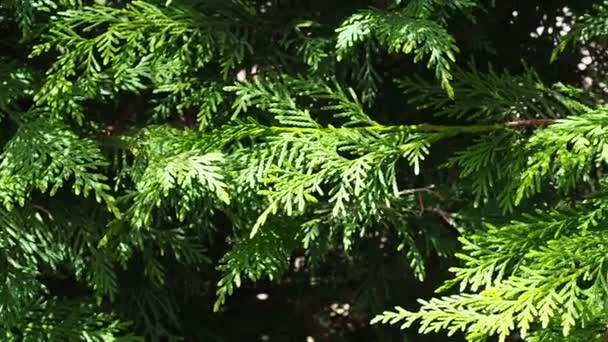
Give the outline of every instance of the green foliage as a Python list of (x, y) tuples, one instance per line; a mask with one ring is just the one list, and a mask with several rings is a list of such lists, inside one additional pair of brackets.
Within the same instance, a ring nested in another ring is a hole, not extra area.
[(227, 297), (233, 294), (234, 290), (240, 287), (245, 277), (252, 281), (260, 280), (265, 275), (270, 281), (279, 277), (287, 270), (289, 264), (289, 259), (294, 247), (294, 234), (287, 229), (279, 232), (262, 232), (251, 238), (244, 237), (241, 241), (237, 241), (231, 251), (226, 254), (222, 259), (219, 268), (222, 273), (222, 278), (218, 281), (217, 298), (214, 305), (214, 311), (218, 311), (225, 304)]
[[(565, 336), (577, 327), (584, 328), (590, 314), (589, 310), (604, 303), (599, 294), (604, 292), (606, 281), (604, 268), (605, 256), (601, 247), (605, 238), (601, 232), (588, 230), (581, 232), (578, 228), (605, 216), (602, 208), (582, 217), (572, 217), (572, 213), (560, 214), (555, 213), (551, 218), (526, 224), (519, 223), (499, 229), (491, 229), (486, 235), (473, 237), (479, 244), (464, 240), (467, 254), (460, 256), (467, 261), (465, 269), (457, 269), (455, 281), (459, 281), (463, 290), (470, 284), (473, 291), (481, 286), (485, 288), (481, 293), (450, 296), (421, 302), (422, 306), (419, 312), (412, 313), (399, 308), (396, 312), (386, 312), (374, 320), (393, 323), (404, 321), (403, 326), (408, 327), (417, 320), (421, 320), (421, 329), (426, 332), (446, 330), (451, 334), (459, 330), (465, 331), (470, 341), (483, 341), (487, 336), (497, 334), (502, 342), (514, 330), (518, 330), (522, 336), (526, 336), (531, 328), (537, 324), (546, 329), (551, 322), (559, 322)], [(534, 232), (535, 236), (522, 236), (522, 229)]]
[(97, 201), (105, 203), (109, 210), (117, 212), (114, 202), (114, 197), (109, 193), (110, 187), (105, 182), (108, 178), (98, 170), (108, 164), (97, 145), (92, 141), (79, 139), (74, 133), (59, 125), (53, 125), (41, 119), (23, 125), (5, 146), (1, 156), (0, 169), (0, 179), (2, 179), (2, 196), (5, 207), (10, 210), (16, 202), (23, 206), (30, 191), (36, 189), (48, 193), (52, 196), (68, 181), (73, 182), (72, 191), (77, 195), (81, 194), (86, 198), (92, 191)]
[[(500, 227), (491, 227), (477, 235), (461, 239), (465, 253), (457, 255), (465, 261), (463, 267), (453, 268), (454, 278), (445, 283), (444, 288), (460, 282), (460, 292), (470, 290), (477, 293), (448, 296), (420, 302), (422, 306), (419, 312), (410, 312), (399, 307), (393, 312), (388, 311), (376, 317), (373, 322), (394, 323), (401, 322), (404, 328), (420, 320), (422, 333), (445, 330), (450, 334), (460, 331), (465, 332), (469, 341), (482, 341), (491, 335), (498, 335), (502, 342), (515, 330), (525, 337), (533, 329), (546, 329), (551, 324), (559, 325), (564, 337), (579, 329), (583, 329), (597, 318), (591, 309), (605, 306), (606, 291), (604, 238), (601, 227), (605, 219), (606, 202), (603, 193), (605, 184), (601, 183), (601, 194), (585, 201), (583, 205), (567, 209), (542, 212), (525, 220)], [(529, 139), (526, 148), (530, 153), (519, 175), (514, 197), (516, 204), (524, 197), (540, 192), (540, 186), (547, 177), (554, 177), (552, 184), (557, 189), (569, 190), (583, 182), (592, 182), (590, 169), (604, 164), (603, 132), (604, 107), (561, 120), (547, 128), (536, 131)], [(476, 155), (492, 158), (488, 152), (474, 151)], [(492, 153), (500, 151), (498, 146), (488, 149)], [(479, 159), (490, 165), (491, 159)], [(469, 171), (473, 164), (465, 164)]]
[[(444, 291), (459, 283), (459, 293), (420, 301), (421, 307), (416, 313), (399, 307), (376, 316), (372, 323), (400, 324), (404, 329), (418, 322), (422, 333), (445, 331), (450, 336), (461, 330), (469, 341), (484, 341), (492, 335), (504, 341), (515, 333), (527, 341), (597, 341), (605, 339), (606, 320), (603, 314), (607, 297), (603, 226), (606, 221), (605, 179), (602, 171), (605, 167), (604, 128), (605, 108), (600, 104), (592, 105), (593, 99), (582, 99), (578, 91), (560, 84), (551, 91), (532, 79), (515, 79), (508, 75), (499, 78), (491, 71), (487, 76), (476, 71), (463, 79), (462, 87), (469, 88), (470, 99), (465, 98), (453, 102), (423, 99), (424, 90), (416, 89), (414, 80), (407, 80), (402, 84), (407, 93), (420, 94), (415, 103), (426, 108), (440, 109), (443, 114), (469, 119), (467, 114), (472, 113), (480, 118), (490, 118), (494, 115), (535, 118), (562, 117), (550, 125), (527, 136), (509, 134), (492, 134), (480, 139), (477, 144), (460, 153), (450, 164), (463, 168), (463, 176), (477, 176), (472, 181), (476, 201), (498, 195), (501, 207), (512, 210), (524, 200), (547, 192), (547, 187), (566, 200), (545, 200), (533, 216), (524, 214), (524, 218), (479, 230), (472, 235), (459, 237), (464, 251), (456, 256), (463, 261), (461, 266), (452, 268), (453, 276), (438, 291)], [(594, 12), (577, 19), (575, 30), (565, 38), (555, 51), (553, 58), (572, 40), (583, 44), (605, 35), (605, 6), (597, 5)], [(516, 84), (535, 85), (529, 91), (524, 87), (514, 88)], [(484, 86), (485, 77), (493, 82)], [(487, 108), (486, 103), (499, 106)]]
[[(349, 319), (363, 321), (397, 291), (408, 292), (402, 273), (413, 282), (437, 279), (447, 263), (453, 275), (439, 288), (446, 296), (422, 300), (418, 312), (398, 307), (380, 314), (371, 322), (400, 324), (403, 329), (420, 323), (420, 332), (463, 332), (468, 341), (484, 341), (496, 335), (501, 342), (516, 334), (529, 341), (598, 341), (606, 336), (608, 291), (605, 227), (608, 204), (606, 175), (608, 123), (604, 94), (556, 81), (556, 71), (532, 58), (521, 72), (497, 71), (490, 65), (511, 66), (520, 64), (506, 56), (494, 56), (455, 43), (483, 31), (504, 16), (486, 2), (469, 0), (337, 1), (329, 4), (319, 1), (143, 1), (12, 0), (0, 4), (0, 203), (0, 330), (7, 341), (61, 341), (208, 340), (220, 318), (234, 327), (232, 294), (261, 281), (322, 292), (304, 300), (316, 311), (303, 313), (318, 320), (328, 301), (362, 299)], [(575, 27), (556, 49), (555, 56), (569, 44), (595, 44), (606, 35), (606, 4), (597, 4), (576, 18)], [(450, 258), (457, 240), (462, 247), (456, 266)], [(435, 75), (428, 75), (410, 62), (425, 62)], [(497, 50), (510, 48), (494, 35)], [(489, 59), (486, 67), (465, 61)], [(349, 288), (334, 295), (330, 289)]]
[(80, 7), (84, 4), (82, 0), (34, 0), (30, 1), (24, 0), (7, 0), (1, 5), (7, 7), (14, 11), (15, 20), (18, 24), (22, 38), (23, 39), (28, 40), (33, 38), (39, 34), (44, 23), (38, 20), (41, 15), (50, 13), (59, 9), (74, 8)]
[[(222, 21), (211, 14), (195, 13), (175, 6), (164, 8), (142, 1), (133, 1), (121, 9), (107, 6), (95, 6), (61, 12), (46, 36), (45, 42), (35, 47), (31, 55), (36, 56), (58, 48), (61, 56), (51, 69), (51, 75), (36, 97), (37, 104), (46, 107), (56, 116), (73, 116), (80, 124), (85, 119), (80, 101), (94, 99), (99, 95), (111, 96), (121, 91), (139, 92), (152, 85), (155, 92), (170, 97), (166, 101), (180, 101), (182, 106), (176, 109), (183, 112), (184, 108), (200, 107), (200, 125), (205, 126), (210, 115), (218, 105), (217, 93), (213, 96), (206, 96), (212, 91), (212, 84), (201, 89), (198, 81), (193, 76), (211, 62), (219, 63), (222, 75), (228, 77), (228, 72), (240, 63), (250, 48), (238, 24), (226, 27)], [(168, 110), (166, 105), (156, 110), (161, 115)]]
[(593, 170), (606, 162), (606, 154), (608, 150), (604, 144), (606, 108), (601, 107), (593, 111), (577, 116), (564, 119), (546, 129), (538, 131), (529, 141), (528, 148), (534, 152), (528, 160), (526, 169), (521, 176), (521, 182), (516, 193), (516, 202), (523, 197), (540, 191), (542, 180), (549, 175), (553, 178), (554, 183), (558, 188), (568, 190), (573, 188), (582, 182), (590, 182)]
[(28, 320), (36, 323), (13, 327), (23, 332), (16, 334), (8, 331), (6, 337), (8, 341), (76, 341), (80, 340), (89, 341), (142, 341), (137, 337), (126, 335), (116, 338), (116, 336), (128, 331), (129, 327), (115, 318), (104, 313), (96, 312), (94, 305), (61, 303), (54, 299), (41, 303), (35, 303), (27, 315)]
[(0, 60), (0, 95), (0, 111), (7, 113), (12, 113), (17, 110), (16, 102), (19, 100), (33, 95), (35, 84), (35, 78), (31, 71), (27, 68), (22, 67), (15, 63), (7, 62)]
[(515, 202), (514, 188), (517, 187), (516, 178), (523, 170), (525, 163), (525, 156), (520, 153), (524, 145), (522, 137), (515, 133), (507, 131), (503, 132), (496, 132), (479, 139), (477, 143), (459, 152), (450, 160), (448, 165), (458, 167), (460, 171), (460, 177), (471, 180), (471, 191), (474, 196), (472, 205), (477, 206), (490, 200), (495, 199), (503, 211), (513, 211)]
[[(493, 227), (479, 235), (461, 239), (466, 253), (458, 256), (465, 261), (464, 267), (452, 269), (456, 276), (445, 284), (460, 283), (460, 292), (469, 288), (475, 292), (482, 289), (480, 293), (444, 297), (421, 302), (422, 306), (419, 312), (413, 313), (402, 309), (377, 316), (374, 322), (404, 322), (402, 327), (410, 327), (416, 320), (421, 320), (421, 330), (425, 332), (437, 331), (445, 329), (451, 334), (459, 330), (466, 331), (468, 340), (481, 341), (490, 335), (497, 334), (502, 342), (515, 329), (524, 337), (537, 323), (544, 329), (557, 320), (565, 336), (577, 328), (585, 326), (589, 314), (586, 308), (603, 305), (606, 280), (604, 276), (603, 235), (597, 228), (605, 219), (606, 202), (602, 196), (593, 198), (587, 206), (530, 217), (525, 222), (516, 222), (499, 228)], [(515, 202), (540, 191), (540, 185), (547, 176), (556, 177), (553, 184), (557, 189), (570, 189), (584, 181), (590, 181), (590, 168), (599, 166), (605, 162), (603, 140), (596, 137), (603, 136), (604, 107), (562, 120), (531, 135), (526, 147), (531, 153), (521, 171), (515, 193)], [(492, 158), (488, 152), (474, 151), (476, 155)], [(468, 173), (474, 164), (464, 164)], [(479, 159), (488, 164), (493, 164), (490, 159)], [(489, 152), (500, 151), (498, 145)]]
[(133, 200), (133, 204), (126, 215), (132, 217), (131, 224), (136, 228), (141, 228), (151, 223), (151, 215), (155, 207), (160, 206), (164, 198), (171, 196), (179, 199), (175, 206), (178, 211), (178, 216), (182, 221), (191, 208), (192, 203), (202, 200), (211, 193), (219, 200), (228, 203), (230, 199), (221, 173), (221, 163), (224, 158), (221, 153), (210, 153), (201, 155), (186, 152), (163, 159), (155, 164), (152, 157), (144, 173), (136, 186), (136, 194)]
[(417, 62), (428, 57), (427, 64), (429, 68), (435, 68), (435, 75), (449, 96), (454, 98), (454, 91), (451, 82), (452, 78), (451, 67), (455, 60), (455, 55), (459, 51), (454, 39), (443, 26), (435, 21), (423, 18), (419, 18), (421, 14), (413, 16), (407, 11), (390, 13), (376, 10), (368, 10), (355, 14), (347, 19), (337, 31), (338, 35), (336, 48), (339, 58), (342, 57), (358, 43), (370, 39), (375, 39), (388, 48), (389, 52), (414, 53), (414, 61)]
[(575, 29), (565, 37), (555, 49), (551, 57), (552, 60), (556, 60), (559, 54), (563, 52), (568, 45), (579, 43), (587, 43), (591, 41), (604, 38), (608, 33), (608, 26), (607, 22), (608, 14), (608, 2), (603, 1), (593, 6), (593, 11), (592, 11), (581, 16), (577, 20)]
[(490, 65), (487, 71), (483, 72), (473, 63), (469, 63), (469, 70), (458, 69), (454, 70), (454, 87), (459, 90), (458, 97), (452, 100), (445, 97), (442, 91), (429, 82), (420, 77), (397, 80), (400, 87), (408, 98), (409, 102), (421, 110), (431, 110), (434, 114), (474, 122), (484, 121), (491, 122), (498, 120), (510, 120), (555, 117), (561, 117), (576, 113), (577, 108), (573, 108), (577, 103), (586, 100), (578, 96), (574, 96), (559, 88), (553, 89), (545, 85), (533, 70), (527, 69), (524, 74), (512, 75), (507, 71), (499, 75)]

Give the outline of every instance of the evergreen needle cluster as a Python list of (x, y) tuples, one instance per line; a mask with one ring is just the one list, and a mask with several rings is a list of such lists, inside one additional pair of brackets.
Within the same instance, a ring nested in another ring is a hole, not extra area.
[[(382, 312), (371, 322), (418, 326), (420, 332), (463, 333), (467, 341), (505, 340), (516, 334), (527, 341), (601, 341), (608, 324), (608, 233), (608, 184), (604, 176), (608, 157), (608, 112), (605, 95), (553, 80), (547, 82), (533, 64), (513, 73), (470, 61), (476, 54), (491, 55), (492, 49), (480, 52), (463, 45), (454, 30), (474, 26), (498, 8), (492, 1), (394, 0), (326, 3), (322, 1), (9, 0), (0, 4), (0, 78), (0, 336), (6, 341), (55, 341), (208, 340), (206, 328), (186, 323), (188, 301), (204, 299), (200, 312), (223, 312), (237, 289), (256, 281), (289, 279), (295, 255), (302, 256), (310, 275), (341, 257), (352, 267), (376, 271), (367, 258), (389, 255), (402, 261), (400, 271), (424, 282), (438, 258), (451, 263), (451, 276), (439, 290), (448, 294), (419, 302), (421, 306)], [(608, 34), (608, 2), (588, 7), (553, 51), (553, 61), (575, 48), (601, 42)], [(368, 316), (379, 308), (362, 305)], [(408, 72), (390, 65), (394, 60)]]

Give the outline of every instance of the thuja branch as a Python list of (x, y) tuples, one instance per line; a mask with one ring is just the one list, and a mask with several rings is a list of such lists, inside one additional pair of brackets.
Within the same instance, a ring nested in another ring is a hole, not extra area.
[[(425, 123), (409, 125), (379, 125), (360, 127), (305, 127), (271, 126), (262, 125), (252, 120), (245, 122), (240, 122), (238, 126), (226, 126), (207, 133), (201, 133), (201, 141), (213, 141), (212, 147), (203, 143), (207, 148), (220, 149), (240, 139), (261, 137), (284, 133), (292, 133), (309, 134), (351, 132), (356, 130), (379, 134), (386, 133), (441, 133), (444, 137), (462, 134), (481, 134), (506, 129), (521, 129), (543, 127), (558, 121), (554, 119), (530, 119), (528, 120), (519, 120), (493, 124), (461, 125), (438, 125)], [(121, 135), (96, 137), (99, 144), (103, 146), (124, 150), (130, 150), (137, 142), (138, 131)]]
[(556, 123), (557, 119), (529, 119), (525, 120), (518, 120), (512, 121), (505, 123), (506, 126), (512, 128), (522, 128), (533, 127), (531, 128), (549, 125), (555, 123)]
[(541, 127), (557, 122), (557, 119), (530, 119), (528, 120), (519, 120), (502, 123), (490, 124), (466, 125), (439, 125), (431, 124), (395, 125), (387, 126), (381, 125), (361, 127), (316, 127), (312, 128), (306, 127), (290, 127), (276, 126), (266, 127), (269, 131), (277, 133), (286, 132), (291, 132), (312, 133), (329, 130), (333, 131), (340, 130), (363, 130), (376, 133), (407, 132), (438, 133), (444, 133), (449, 135), (456, 134), (474, 134), (490, 132), (503, 129), (517, 129)]

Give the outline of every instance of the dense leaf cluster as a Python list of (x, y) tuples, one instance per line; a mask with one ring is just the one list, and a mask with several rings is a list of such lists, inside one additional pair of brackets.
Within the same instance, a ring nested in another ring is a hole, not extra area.
[[(608, 322), (605, 312), (608, 296), (605, 224), (608, 206), (605, 165), (608, 161), (608, 111), (604, 94), (585, 90), (575, 82), (548, 77), (545, 66), (530, 65), (511, 72), (473, 62), (494, 55), (494, 48), (466, 45), (467, 29), (482, 24), (501, 8), (492, 1), (457, 0), (343, 1), (158, 1), (13, 0), (0, 3), (2, 44), (12, 47), (0, 53), (0, 280), (0, 334), (8, 341), (114, 341), (175, 339), (208, 340), (213, 335), (183, 312), (193, 300), (202, 305), (197, 310), (224, 313), (237, 289), (262, 280), (297, 282), (296, 271), (303, 267), (308, 285), (320, 280), (326, 284), (363, 283), (358, 292), (365, 324), (380, 307), (374, 302), (391, 260), (398, 260), (398, 271), (424, 282), (446, 259), (453, 264), (451, 277), (440, 289), (451, 293), (422, 302), (417, 312), (398, 307), (377, 316), (371, 323), (420, 324), (420, 332), (463, 332), (468, 341), (483, 341), (495, 335), (502, 341), (516, 334), (529, 341), (599, 341)], [(552, 44), (554, 60), (573, 49), (599, 43), (608, 33), (608, 3), (584, 6), (570, 33)], [(333, 277), (322, 273), (325, 266), (345, 272)], [(456, 236), (462, 251), (454, 255)]]

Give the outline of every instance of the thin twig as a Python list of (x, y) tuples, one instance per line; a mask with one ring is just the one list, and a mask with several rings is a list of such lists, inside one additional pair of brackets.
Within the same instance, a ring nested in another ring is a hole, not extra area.
[(536, 127), (549, 125), (557, 122), (557, 120), (555, 119), (529, 119), (525, 120), (518, 120), (505, 123), (505, 126), (513, 128), (514, 128)]
[(433, 195), (438, 198), (445, 201), (446, 197), (444, 195), (434, 190), (435, 186), (436, 185), (432, 184), (426, 187), (417, 188), (405, 189), (401, 191), (398, 192), (399, 197), (403, 195), (410, 194), (424, 192)]

